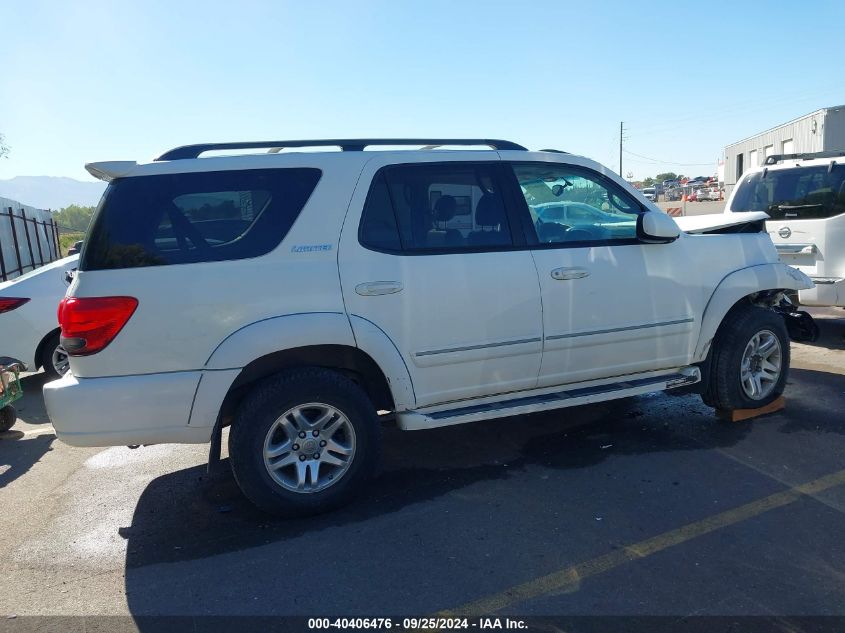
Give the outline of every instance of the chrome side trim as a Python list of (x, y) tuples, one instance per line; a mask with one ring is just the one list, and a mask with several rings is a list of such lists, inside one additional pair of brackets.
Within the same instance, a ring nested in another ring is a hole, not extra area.
[(546, 337), (546, 341), (603, 334), (643, 329), (694, 322), (694, 318), (688, 318), (648, 324), (621, 327), (574, 333), (554, 335)]
[(543, 340), (539, 337), (534, 338), (522, 339), (517, 340), (485, 344), (481, 344), (450, 348), (417, 352), (414, 355), (418, 357), (428, 356), (441, 354), (476, 350), (522, 344), (540, 342)]

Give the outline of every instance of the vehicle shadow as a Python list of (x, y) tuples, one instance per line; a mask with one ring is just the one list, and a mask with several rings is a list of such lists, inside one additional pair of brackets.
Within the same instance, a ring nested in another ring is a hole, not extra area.
[(24, 396), (13, 404), (17, 410), (18, 426), (0, 434), (0, 488), (3, 488), (25, 473), (47, 453), (56, 437), (51, 433), (42, 433), (30, 435), (20, 429), (23, 424), (37, 425), (49, 423), (41, 394), (41, 388), (47, 379), (44, 373), (23, 376), (21, 380)]
[[(725, 425), (718, 423), (696, 394), (671, 398), (648, 396), (534, 415), (490, 421), (480, 425), (463, 425), (420, 432), (404, 432), (386, 428), (384, 466), (380, 475), (354, 503), (331, 513), (303, 519), (274, 519), (256, 509), (243, 497), (224, 459), (223, 474), (209, 479), (203, 465), (171, 473), (153, 480), (144, 491), (136, 507), (131, 525), (119, 531), (127, 541), (127, 584), (131, 577), (129, 570), (153, 564), (191, 560), (259, 546), (346, 525), (361, 523), (484, 481), (509, 478), (513, 473), (536, 465), (559, 470), (586, 468), (600, 463), (610, 455), (697, 450), (733, 445), (747, 435), (752, 424)], [(706, 433), (689, 433), (678, 425), (709, 426)]]
[[(842, 433), (841, 405), (845, 387), (845, 375), (797, 369), (790, 375), (786, 409), (771, 416), (738, 423), (723, 423), (693, 394), (652, 394), (608, 403), (419, 432), (385, 429), (384, 470), (359, 499), (332, 513), (301, 519), (276, 519), (259, 512), (242, 495), (224, 460), (225, 473), (209, 479), (202, 465), (161, 476), (149, 483), (138, 501), (130, 525), (118, 531), (126, 541), (125, 585), (128, 608), (143, 631), (144, 616), (214, 612), (219, 609), (205, 600), (199, 587), (175, 599), (158, 589), (160, 573), (168, 573), (167, 588), (222, 581), (232, 572), (251, 589), (231, 588), (233, 594), (252, 596), (253, 603), (239, 602), (230, 613), (252, 613), (256, 608), (289, 614), (301, 609), (294, 598), (272, 601), (278, 587), (289, 586), (281, 578), (309, 543), (332, 560), (331, 583), (364, 583), (352, 561), (367, 560), (371, 574), (383, 564), (389, 577), (405, 570), (430, 569), (431, 542), (468, 540), (458, 559), (473, 566), (486, 547), (506, 546), (509, 550), (497, 565), (518, 565), (527, 540), (546, 539), (557, 523), (563, 530), (585, 525), (578, 519), (584, 496), (621, 503), (621, 516), (636, 517), (646, 498), (623, 495), (632, 488), (618, 479), (668, 476), (665, 502), (649, 500), (650, 511), (674, 513), (684, 498), (697, 499), (718, 493), (723, 499), (726, 491), (711, 491), (708, 478), (684, 492), (673, 479), (686, 463), (720, 471), (736, 463), (720, 454), (759, 436), (765, 446), (791, 451), (772, 439), (782, 433), (803, 433), (802, 445), (827, 432)], [(344, 552), (346, 542), (379, 547), (373, 557), (362, 551)], [(514, 533), (490, 525), (523, 516)], [(461, 572), (445, 567), (440, 582), (461, 582)], [(620, 538), (600, 531), (578, 537), (582, 540)], [(534, 524), (538, 506), (546, 523)], [(492, 529), (499, 540), (483, 544)], [(828, 457), (838, 449), (824, 440)], [(638, 455), (654, 455), (643, 461), (626, 459)], [(529, 493), (538, 482), (545, 492)], [(266, 595), (257, 586), (274, 587)], [(485, 488), (477, 485), (495, 481), (497, 485)], [(356, 604), (351, 597), (337, 604)], [(199, 582), (197, 574), (212, 576)]]

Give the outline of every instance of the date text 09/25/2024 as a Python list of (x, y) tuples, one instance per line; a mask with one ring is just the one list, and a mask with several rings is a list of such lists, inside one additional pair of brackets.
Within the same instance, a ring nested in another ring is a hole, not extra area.
[(403, 630), (475, 630), (518, 630), (527, 628), (525, 621), (513, 618), (485, 617), (472, 618), (456, 617), (423, 617), (419, 618), (409, 617), (400, 619), (372, 617), (374, 618), (358, 617), (354, 618), (309, 618), (308, 623), (309, 630), (328, 630), (332, 629), (355, 630), (388, 630), (392, 629)]

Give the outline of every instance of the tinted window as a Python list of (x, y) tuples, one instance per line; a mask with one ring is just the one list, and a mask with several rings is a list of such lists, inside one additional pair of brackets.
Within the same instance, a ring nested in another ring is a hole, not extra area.
[(320, 170), (297, 168), (193, 173), (135, 177), (119, 179), (110, 184), (93, 221), (80, 270), (98, 270), (241, 259), (263, 255), (277, 246), (286, 235), (319, 180)]
[(818, 166), (768, 170), (752, 174), (742, 181), (737, 190), (731, 206), (731, 211), (764, 211), (774, 219), (811, 219), (826, 218), (845, 213), (845, 165), (836, 165), (831, 169), (827, 166)]
[(448, 164), (421, 164), (396, 166), (383, 169), (374, 181), (365, 206), (358, 236), (363, 245), (381, 250), (412, 252), (479, 250), (513, 245), (501, 189), (491, 166), (460, 162)]
[(520, 188), (525, 198), (539, 243), (557, 243), (586, 242), (636, 238), (636, 220), (641, 208), (635, 201), (599, 174), (575, 167), (550, 163), (533, 163), (513, 165)]

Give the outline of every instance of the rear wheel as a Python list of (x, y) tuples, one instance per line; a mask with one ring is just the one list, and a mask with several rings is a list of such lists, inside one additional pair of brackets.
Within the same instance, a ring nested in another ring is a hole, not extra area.
[(342, 374), (321, 368), (305, 368), (284, 372), (259, 383), (239, 407), (229, 438), (230, 459), (235, 477), (244, 494), (258, 507), (270, 513), (282, 516), (316, 514), (344, 504), (356, 494), (373, 474), (380, 458), (381, 431), (373, 405), (360, 387)]
[(706, 391), (702, 397), (705, 403), (716, 408), (728, 410), (763, 407), (781, 395), (785, 387), (790, 361), (789, 337), (782, 317), (773, 311), (759, 307), (748, 305), (734, 309), (725, 319), (714, 338), (709, 383)]
[(55, 379), (60, 378), (68, 372), (69, 368), (69, 360), (67, 352), (61, 345), (59, 332), (54, 332), (45, 342), (42, 347), (41, 356), (39, 361), (45, 372), (50, 379)]

